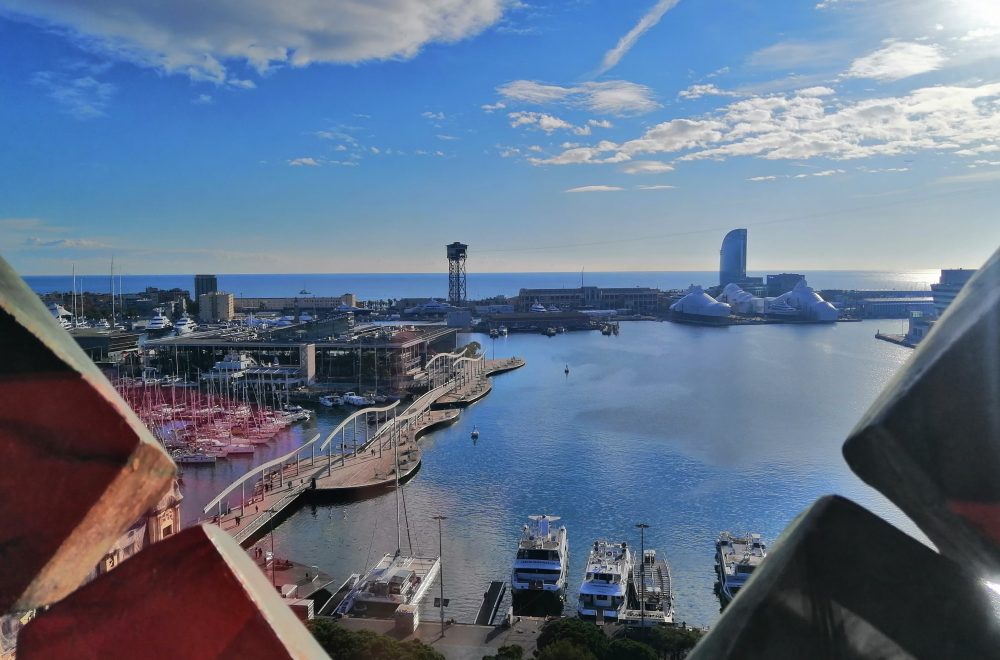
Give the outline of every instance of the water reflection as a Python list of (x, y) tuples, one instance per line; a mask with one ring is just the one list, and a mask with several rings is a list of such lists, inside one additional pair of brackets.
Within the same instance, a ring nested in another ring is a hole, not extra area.
[[(404, 552), (436, 553), (437, 527), (432, 515), (444, 514), (444, 595), (452, 600), (447, 616), (472, 621), (490, 580), (507, 580), (522, 524), (527, 514), (560, 514), (570, 533), (570, 574), (567, 610), (572, 612), (586, 560), (585, 549), (599, 536), (639, 544), (634, 522), (647, 521), (646, 546), (664, 554), (672, 566), (678, 621), (710, 625), (718, 615), (719, 604), (713, 593), (714, 542), (720, 530), (759, 531), (772, 541), (797, 513), (821, 495), (834, 492), (849, 496), (913, 535), (916, 529), (900, 512), (850, 473), (839, 452), (845, 436), (911, 352), (873, 338), (875, 326), (869, 322), (818, 326), (769, 326), (701, 328), (662, 323), (625, 323), (618, 338), (592, 333), (567, 333), (551, 339), (540, 335), (513, 335), (495, 340), (496, 356), (520, 355), (527, 359), (527, 367), (496, 378), (493, 393), (467, 410), (456, 424), (423, 438), (424, 467), (404, 489), (410, 536), (399, 534)], [(394, 497), (390, 494), (369, 501), (304, 508), (275, 531), (276, 552), (344, 577), (397, 547)], [(240, 470), (221, 464), (197, 481), (186, 478), (186, 497), (204, 502)], [(332, 428), (341, 418), (325, 411), (306, 428), (293, 430), (271, 451), (275, 457), (316, 432)], [(491, 352), (495, 344), (485, 336), (472, 336)], [(475, 444), (469, 437), (474, 426), (481, 432)]]

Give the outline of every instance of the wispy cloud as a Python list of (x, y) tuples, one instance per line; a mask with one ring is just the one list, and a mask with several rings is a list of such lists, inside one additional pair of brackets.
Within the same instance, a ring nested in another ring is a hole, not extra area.
[(38, 71), (32, 78), (32, 84), (46, 91), (48, 96), (62, 106), (65, 110), (78, 119), (92, 119), (105, 116), (108, 104), (117, 89), (112, 83), (102, 82), (91, 76), (74, 77), (65, 73), (53, 71)]
[(201, 94), (191, 101), (194, 105), (208, 105), (213, 103), (213, 97), (208, 94)]
[(443, 112), (438, 112), (426, 111), (420, 114), (423, 117), (430, 120), (444, 120), (446, 117)]
[(696, 99), (705, 96), (738, 96), (738, 93), (721, 89), (713, 84), (695, 84), (678, 93), (679, 97), (685, 99)]
[(827, 177), (845, 173), (844, 169), (830, 169), (820, 171), (807, 173), (803, 173), (792, 175), (787, 174), (783, 175), (770, 175), (749, 177), (747, 180), (753, 182), (757, 182), (774, 181), (780, 179), (788, 179), (797, 180), (806, 179), (812, 177)]
[(627, 162), (621, 167), (621, 171), (627, 174), (633, 175), (638, 174), (655, 174), (669, 172), (675, 169), (673, 165), (661, 161), (641, 160)]
[(43, 239), (36, 237), (30, 237), (25, 240), (25, 245), (29, 247), (46, 248), (90, 249), (103, 249), (110, 248), (110, 245), (95, 240), (87, 239), (64, 238), (60, 239)]
[(300, 157), (288, 161), (288, 165), (295, 167), (307, 166), (310, 167), (317, 167), (321, 164), (316, 158), (310, 157)]
[(571, 193), (608, 192), (622, 191), (624, 189), (618, 186), (600, 185), (589, 185), (587, 186), (583, 186), (568, 189), (564, 192)]
[(498, 93), (508, 102), (518, 102), (537, 105), (546, 105), (553, 104), (584, 108), (598, 114), (613, 115), (631, 115), (644, 114), (659, 108), (660, 104), (655, 101), (652, 90), (644, 85), (622, 80), (599, 82), (588, 82), (577, 85), (564, 86), (525, 80), (519, 80), (506, 83), (497, 88)]
[(597, 70), (596, 75), (601, 75), (616, 66), (635, 44), (643, 34), (653, 27), (660, 21), (664, 14), (675, 6), (679, 0), (658, 0), (654, 6), (647, 12), (631, 30), (619, 40), (615, 47), (605, 53), (601, 66)]
[(991, 169), (989, 170), (983, 170), (966, 174), (941, 177), (932, 182), (936, 184), (953, 184), (976, 183), (991, 182), (1000, 180), (1000, 169)]
[(887, 81), (893, 81), (939, 69), (946, 60), (940, 48), (936, 45), (928, 45), (909, 42), (892, 41), (884, 47), (865, 56), (854, 60), (845, 75), (852, 78), (866, 78)]
[(675, 186), (662, 184), (660, 185), (639, 185), (634, 188), (640, 190), (664, 190), (675, 189)]

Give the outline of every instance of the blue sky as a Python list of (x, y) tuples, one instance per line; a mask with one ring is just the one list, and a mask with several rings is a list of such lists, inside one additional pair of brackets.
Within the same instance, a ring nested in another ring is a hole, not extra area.
[(992, 0), (635, 1), (381, 0), (219, 0), (208, 11), (196, 2), (0, 0), (0, 123), (0, 253), (23, 275), (105, 271), (111, 254), (127, 273), (242, 272), (427, 272), (443, 270), (444, 245), (456, 239), (470, 244), (469, 271), (709, 270), (717, 267), (719, 241), (730, 227), (749, 227), (749, 269), (906, 269), (978, 266), (1000, 243), (1000, 4)]

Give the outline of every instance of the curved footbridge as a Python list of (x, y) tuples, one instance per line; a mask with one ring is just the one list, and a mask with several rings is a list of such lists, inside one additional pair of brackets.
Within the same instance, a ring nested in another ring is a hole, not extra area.
[(321, 441), (318, 434), (292, 452), (255, 467), (231, 484), (204, 507), (203, 512), (246, 548), (253, 544), (307, 501), (332, 501), (373, 495), (393, 488), (397, 478), (395, 471), (398, 464), (400, 484), (407, 481), (421, 468), (421, 453), (417, 441), (420, 436), (437, 427), (453, 423), (460, 415), (458, 408), (469, 405), (485, 396), (491, 389), (490, 376), (521, 367), (526, 363), (520, 358), (488, 360), (481, 356), (470, 358), (457, 353), (438, 355), (427, 363), (428, 384), (433, 387), (401, 411), (398, 401), (383, 407), (363, 408), (350, 415)]

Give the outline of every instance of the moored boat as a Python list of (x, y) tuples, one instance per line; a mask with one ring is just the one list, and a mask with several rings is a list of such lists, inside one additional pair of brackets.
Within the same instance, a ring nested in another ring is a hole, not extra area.
[(626, 542), (614, 542), (603, 539), (595, 540), (589, 553), (584, 581), (581, 585), (578, 601), (577, 612), (581, 618), (601, 623), (617, 621), (627, 608), (628, 586), (634, 564), (632, 553)]
[(569, 550), (566, 526), (556, 527), (552, 524), (561, 519), (557, 516), (543, 515), (531, 515), (528, 523), (523, 526), (510, 579), (513, 604), (517, 614), (555, 615), (561, 613), (566, 590)]
[(760, 534), (750, 533), (738, 537), (728, 532), (721, 532), (716, 543), (716, 569), (718, 576), (719, 593), (724, 604), (732, 600), (746, 581), (767, 555), (767, 548)]

